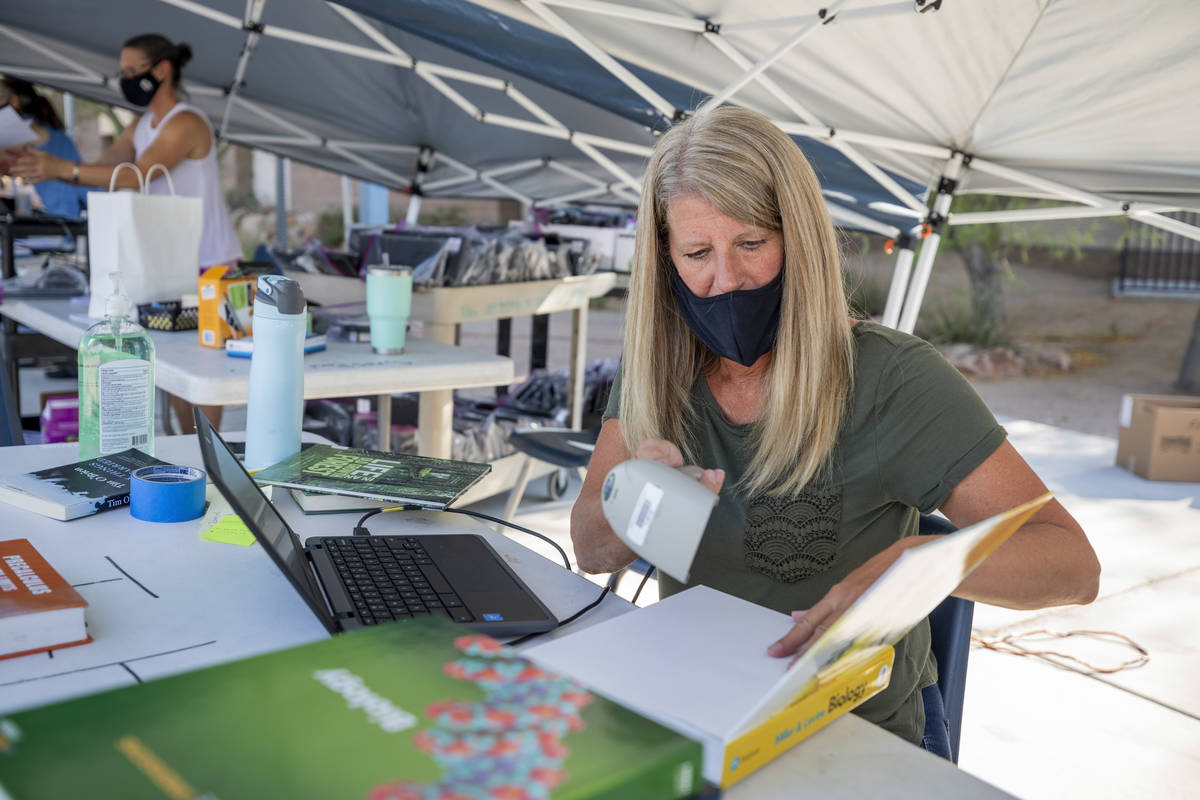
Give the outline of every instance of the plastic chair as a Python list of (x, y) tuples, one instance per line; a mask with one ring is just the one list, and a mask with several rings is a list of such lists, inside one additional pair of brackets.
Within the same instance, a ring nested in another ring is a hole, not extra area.
[[(958, 762), (961, 727), (974, 606), (972, 601), (950, 596), (941, 602), (929, 616), (931, 632), (931, 648), (938, 665), (938, 687), (942, 698), (948, 723), (952, 761)], [(955, 532), (957, 528), (945, 518), (922, 514), (919, 525), (919, 534), (942, 534)]]
[(18, 402), (11, 381), (12, 371), (8, 360), (0, 357), (0, 446), (24, 445), (24, 435), (19, 413)]
[(526, 456), (516, 482), (510, 491), (504, 514), (505, 519), (511, 520), (522, 498), (536, 460), (558, 466), (560, 471), (549, 476), (548, 493), (552, 499), (557, 499), (566, 488), (565, 469), (574, 469), (583, 478), (599, 433), (600, 425), (585, 431), (563, 428), (529, 428), (513, 430), (508, 440)]

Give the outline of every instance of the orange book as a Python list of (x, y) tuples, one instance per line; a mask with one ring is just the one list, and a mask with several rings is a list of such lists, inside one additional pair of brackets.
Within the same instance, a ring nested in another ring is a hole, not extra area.
[(0, 540), (0, 658), (14, 657), (91, 642), (92, 638), (87, 634), (84, 616), (87, 603), (41, 556), (27, 539)]

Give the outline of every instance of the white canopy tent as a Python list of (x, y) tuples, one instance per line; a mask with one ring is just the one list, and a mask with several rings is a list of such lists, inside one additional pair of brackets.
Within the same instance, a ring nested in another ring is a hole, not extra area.
[[(112, 75), (116, 45), (130, 33), (153, 29), (202, 45), (188, 73), (193, 95), (228, 139), (424, 195), (513, 197), (528, 205), (583, 200), (632, 203), (655, 135), (675, 119), (717, 103), (733, 102), (763, 111), (799, 140), (822, 176), (834, 221), (895, 237), (902, 244), (884, 321), (912, 330), (945, 225), (1119, 215), (1200, 240), (1200, 229), (1163, 215), (1172, 209), (1200, 207), (1200, 101), (1199, 5), (1191, 0), (1161, 0), (1148, 4), (1095, 0), (642, 0), (636, 4), (595, 0), (289, 0), (120, 0), (119, 7), (82, 0), (6, 0), (0, 7), (0, 69), (97, 99), (120, 102)], [(952, 198), (967, 191), (1020, 195), (1061, 203), (1053, 208), (954, 215)], [(921, 257), (913, 268), (914, 242), (924, 233)], [(930, 213), (921, 186), (934, 196)]]
[[(636, 4), (589, 0), (477, 0), (508, 33), (516, 22), (566, 38), (663, 119), (728, 101), (763, 111), (788, 132), (826, 142), (863, 168), (894, 200), (874, 206), (907, 216), (926, 236), (915, 271), (910, 247), (898, 259), (885, 322), (912, 331), (944, 225), (1123, 215), (1182, 236), (1200, 240), (1200, 229), (1163, 215), (1171, 210), (1200, 207), (1200, 58), (1200, 5), (1191, 0), (1131, 3), (1114, 0), (790, 0), (643, 0)], [(953, 196), (968, 192), (1018, 195), (1059, 202), (1058, 206), (956, 215), (951, 210)], [(706, 99), (695, 109), (679, 107), (637, 78), (626, 65), (641, 67), (697, 88)], [(377, 0), (344, 0), (350, 7), (393, 21), (404, 6)], [(935, 196), (932, 210), (879, 168), (925, 185)]]
[[(529, 68), (519, 73), (486, 61), (489, 51), (513, 46), (502, 38), (464, 45), (424, 37), (418, 26), (398, 27), (324, 0), (120, 0), (121, 15), (87, 0), (7, 0), (0, 8), (0, 70), (104, 102), (123, 105), (114, 76), (119, 45), (130, 33), (153, 30), (194, 45), (195, 61), (184, 70), (191, 101), (210, 115), (221, 138), (424, 196), (513, 198), (528, 206), (581, 201), (636, 206), (641, 170), (664, 123), (645, 114), (598, 104), (549, 58), (534, 51), (522, 54)], [(835, 151), (810, 141), (810, 158), (823, 165), (829, 195), (854, 201), (863, 187), (873, 192), (875, 184)], [(885, 211), (843, 208), (835, 199), (830, 206), (841, 224), (891, 234), (904, 219)], [(692, 88), (655, 76), (656, 89), (681, 98), (694, 94)], [(430, 11), (427, 3), (404, 2), (389, 6), (389, 11)], [(565, 89), (541, 79), (546, 73), (556, 73)], [(919, 192), (921, 186), (902, 181), (906, 191)]]

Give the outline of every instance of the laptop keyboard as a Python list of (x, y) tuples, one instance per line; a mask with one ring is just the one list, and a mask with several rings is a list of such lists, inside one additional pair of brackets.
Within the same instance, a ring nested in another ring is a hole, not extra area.
[(322, 537), (320, 541), (327, 551), (362, 622), (368, 624), (409, 618), (415, 615), (444, 613), (456, 622), (469, 622), (475, 620), (416, 538), (395, 536), (371, 537)]

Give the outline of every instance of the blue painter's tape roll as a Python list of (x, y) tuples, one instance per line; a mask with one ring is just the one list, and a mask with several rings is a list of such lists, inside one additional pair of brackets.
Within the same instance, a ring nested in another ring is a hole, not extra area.
[(175, 522), (191, 520), (200, 517), (204, 510), (206, 477), (204, 472), (195, 468), (183, 466), (156, 465), (137, 469), (131, 474), (130, 487), (130, 504), (132, 517), (153, 522)]

